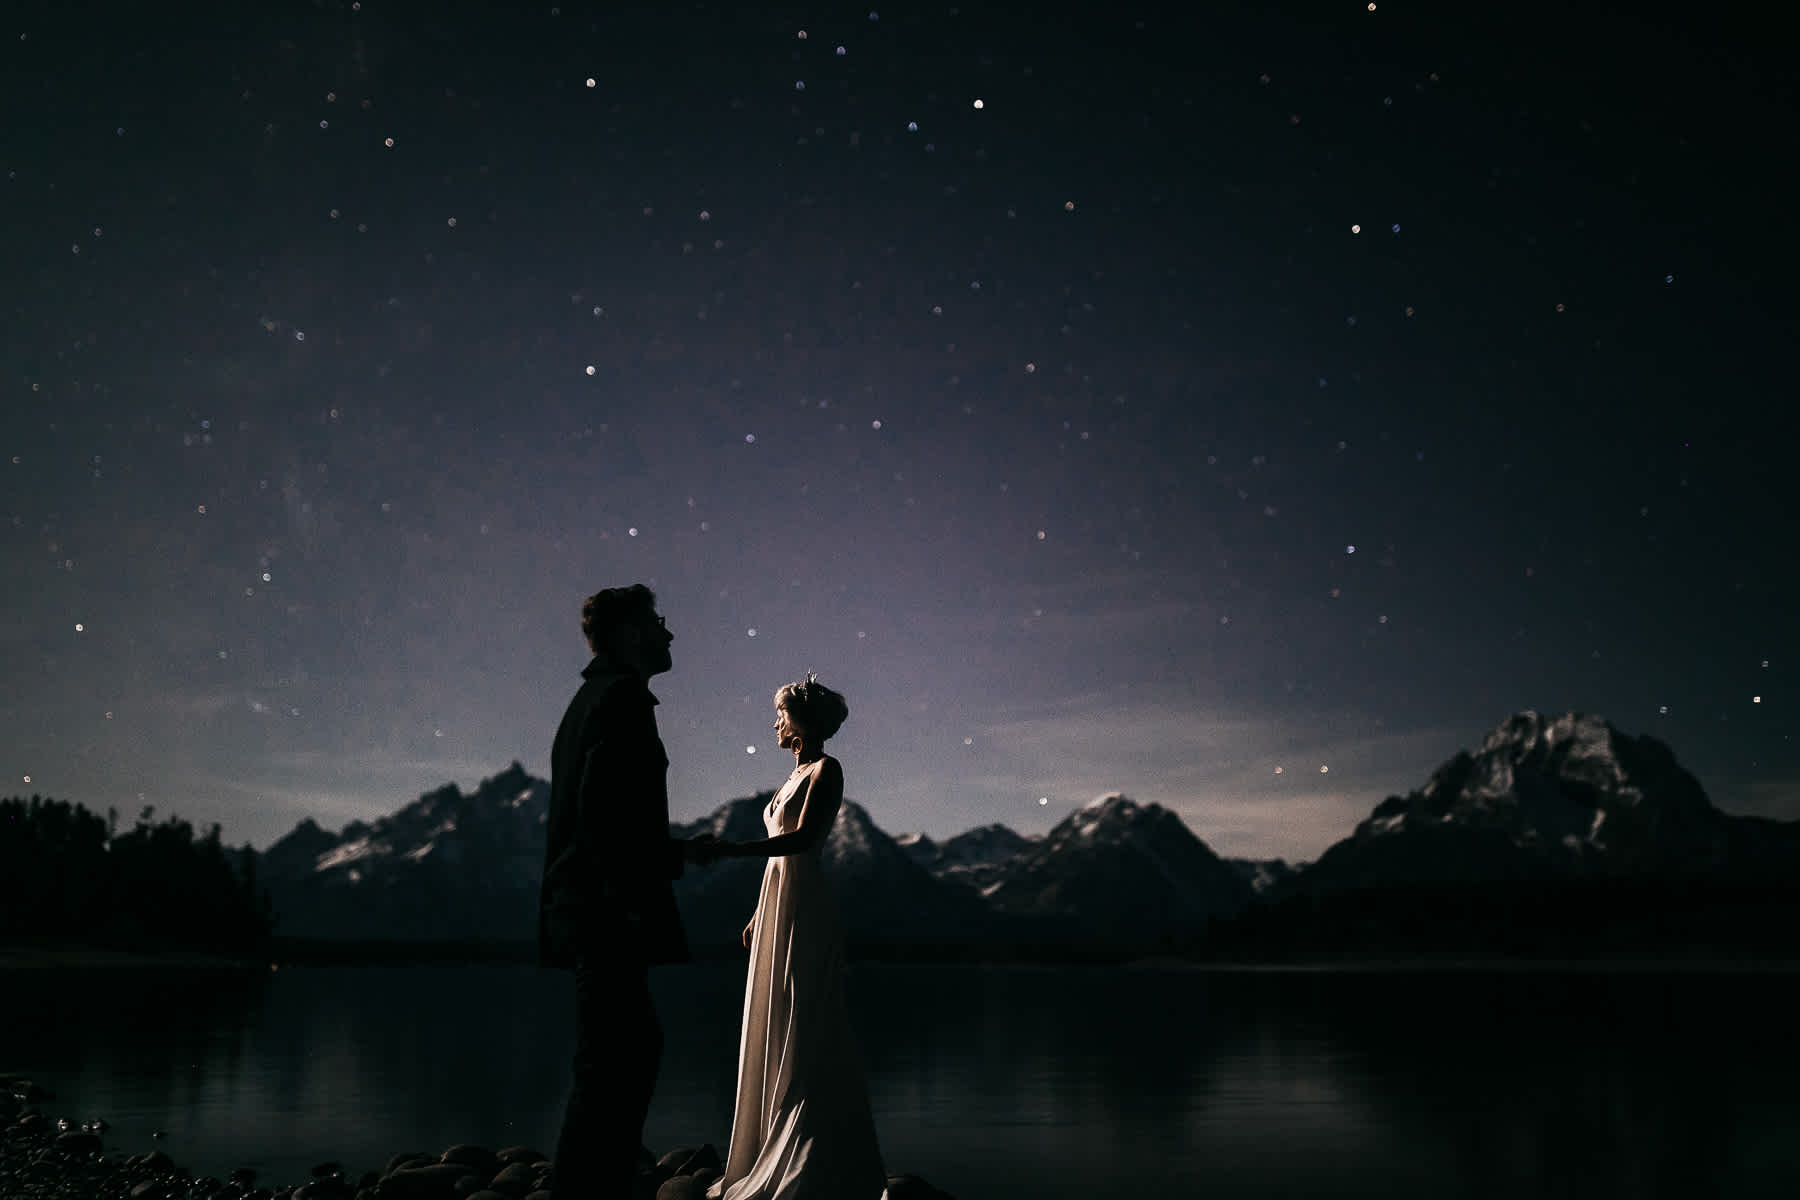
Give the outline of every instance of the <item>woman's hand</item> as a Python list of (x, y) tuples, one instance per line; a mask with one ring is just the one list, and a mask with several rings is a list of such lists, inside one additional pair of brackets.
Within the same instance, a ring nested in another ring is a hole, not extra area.
[(753, 918), (745, 927), (743, 931), (741, 940), (744, 947), (748, 950), (751, 946), (752, 938), (755, 927), (755, 921)]

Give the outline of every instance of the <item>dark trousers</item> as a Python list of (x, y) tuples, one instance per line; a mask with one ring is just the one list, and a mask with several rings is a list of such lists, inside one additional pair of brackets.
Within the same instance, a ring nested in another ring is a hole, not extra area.
[(576, 1034), (571, 1090), (554, 1156), (552, 1200), (628, 1200), (636, 1173), (644, 1126), (665, 1041), (649, 992), (647, 966), (582, 956), (575, 964)]

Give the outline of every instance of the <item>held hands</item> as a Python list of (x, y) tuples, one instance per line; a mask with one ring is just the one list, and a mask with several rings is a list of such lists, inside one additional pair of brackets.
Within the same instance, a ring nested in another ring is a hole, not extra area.
[(708, 866), (728, 853), (728, 843), (721, 842), (715, 835), (709, 833), (698, 835), (683, 842), (683, 856), (685, 861), (696, 866)]

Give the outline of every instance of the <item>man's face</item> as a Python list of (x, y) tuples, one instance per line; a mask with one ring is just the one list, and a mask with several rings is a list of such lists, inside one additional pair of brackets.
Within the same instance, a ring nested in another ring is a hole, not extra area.
[(643, 626), (640, 643), (643, 653), (644, 674), (649, 677), (671, 670), (672, 662), (670, 651), (673, 635), (667, 628), (664, 618), (652, 612)]
[(596, 653), (605, 653), (620, 667), (646, 678), (668, 671), (672, 666), (669, 648), (674, 636), (666, 629), (663, 618), (652, 611), (648, 615), (615, 626), (603, 648), (596, 648)]

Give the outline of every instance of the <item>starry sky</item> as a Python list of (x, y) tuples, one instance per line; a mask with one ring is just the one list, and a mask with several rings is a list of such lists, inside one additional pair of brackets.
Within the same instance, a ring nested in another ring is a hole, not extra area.
[(782, 781), (769, 695), (810, 668), (848, 697), (852, 715), (831, 748), (879, 825), (941, 836), (994, 820), (1036, 833), (1103, 791), (1170, 805), (1220, 854), (1308, 859), (1517, 709), (1589, 711), (1665, 740), (1725, 810), (1800, 819), (1795, 717), (1794, 228), (1780, 179), (1797, 154), (1795, 68), (1763, 30), (1723, 26), (1707, 7), (1491, 6), (1367, 2), (1166, 5), (413, 3), (391, 0), (176, 6), (36, 5), (7, 12), (1, 34), (0, 567), (0, 791), (180, 817), (262, 847), (308, 815), (333, 828), (521, 763), (546, 776), (551, 733), (586, 661), (578, 604), (599, 586), (648, 582), (677, 639), (656, 690), (678, 819)]

